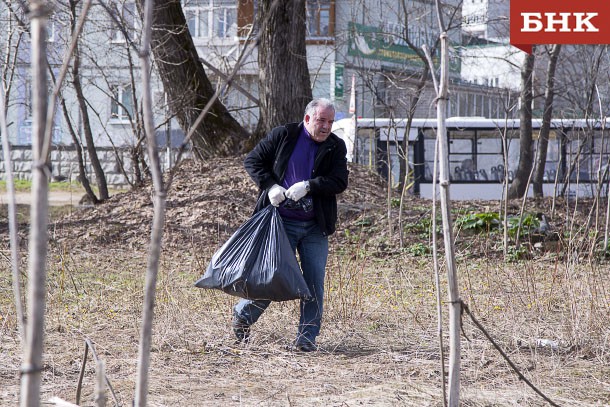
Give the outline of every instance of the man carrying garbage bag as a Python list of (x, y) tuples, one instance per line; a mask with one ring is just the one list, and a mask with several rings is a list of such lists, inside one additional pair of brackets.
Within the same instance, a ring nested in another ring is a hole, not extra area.
[[(321, 98), (313, 100), (307, 105), (302, 123), (292, 123), (274, 128), (245, 158), (245, 168), (260, 190), (256, 211), (260, 210), (270, 203), (278, 209), (292, 248), (298, 252), (304, 279), (311, 294), (310, 299), (302, 299), (300, 305), (300, 319), (293, 350), (308, 352), (316, 351), (316, 338), (319, 333), (322, 321), (325, 271), (328, 253), (328, 236), (335, 232), (337, 217), (336, 195), (347, 189), (348, 175), (345, 142), (330, 131), (334, 121), (335, 111), (333, 103), (327, 99)], [(252, 327), (272, 301), (242, 299), (234, 308), (232, 327), (238, 341), (247, 342)]]

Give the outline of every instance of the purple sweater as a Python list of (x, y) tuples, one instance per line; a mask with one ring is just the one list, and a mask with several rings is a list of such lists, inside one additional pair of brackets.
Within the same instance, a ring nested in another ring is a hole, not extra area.
[[(282, 186), (287, 189), (294, 184), (305, 180), (309, 180), (313, 171), (314, 161), (318, 148), (318, 144), (313, 140), (304, 126), (303, 127), (289, 161), (286, 169)], [(300, 207), (297, 209), (289, 209), (284, 207), (284, 205), (280, 205), (279, 210), (280, 214), (285, 217), (297, 220), (311, 220), (315, 218), (313, 209), (307, 212)], [(311, 196), (308, 193), (301, 201), (307, 201), (312, 206)]]

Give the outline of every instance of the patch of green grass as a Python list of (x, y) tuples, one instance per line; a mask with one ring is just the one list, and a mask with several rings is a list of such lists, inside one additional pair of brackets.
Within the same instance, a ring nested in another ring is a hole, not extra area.
[[(76, 190), (85, 192), (80, 184), (76, 182), (49, 182), (49, 190), (54, 191), (72, 191)], [(32, 185), (32, 180), (16, 179), (14, 180), (15, 192), (30, 192)], [(6, 180), (0, 180), (0, 192), (7, 192), (7, 185)]]
[[(20, 179), (16, 179), (13, 181), (16, 192), (25, 192), (30, 191), (31, 187), (31, 181), (27, 180)], [(0, 191), (2, 192), (6, 192), (7, 188), (7, 184), (6, 180), (0, 180)]]

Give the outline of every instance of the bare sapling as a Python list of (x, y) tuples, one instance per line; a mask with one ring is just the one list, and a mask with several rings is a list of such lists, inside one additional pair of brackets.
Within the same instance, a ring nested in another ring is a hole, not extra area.
[(157, 278), (165, 218), (166, 194), (160, 163), (155, 133), (152, 105), (151, 86), (151, 74), (150, 49), (154, 1), (149, 0), (144, 2), (144, 11), (142, 41), (140, 52), (140, 61), (142, 77), (143, 114), (151, 173), (154, 188), (153, 203), (154, 210), (153, 215), (151, 237), (148, 254), (144, 291), (144, 299), (138, 359), (137, 374), (134, 405), (143, 407), (147, 405), (148, 383), (148, 376), (150, 364), (150, 351), (152, 340), (152, 330)]
[(438, 260), (438, 241), (436, 232), (437, 226), (436, 214), (437, 212), (437, 203), (436, 199), (437, 191), (437, 167), (438, 161), (439, 139), (438, 135), (436, 136), (433, 172), (433, 189), (432, 224), (433, 258), (434, 271), (436, 294), (437, 318), (437, 332), (439, 343), (442, 379), (443, 405), (446, 407), (447, 403), (446, 384), (444, 379), (445, 375), (445, 358), (442, 316), (442, 309), (440, 271)]
[[(450, 349), (449, 362), (449, 390), (448, 405), (452, 407), (459, 405), (460, 348), (461, 304), (457, 277), (451, 215), (451, 203), (449, 191), (450, 181), (449, 177), (448, 142), (446, 136), (446, 109), (448, 97), (448, 47), (447, 34), (443, 31), (441, 35), (441, 57), (440, 78), (438, 83), (437, 102), (437, 137), (439, 145), (439, 179), (444, 242), (448, 282), (449, 308), (449, 345)], [(433, 66), (430, 70), (434, 72)]]
[[(11, 256), (11, 269), (12, 283), (16, 312), (16, 316), (17, 326), (23, 350), (25, 348), (25, 319), (21, 294), (20, 263), (19, 245), (16, 201), (14, 179), (12, 168), (12, 163), (10, 149), (10, 144), (8, 137), (2, 136), (2, 146), (5, 165), (5, 176), (8, 199), (8, 215), (9, 237)], [(8, 128), (6, 118), (6, 108), (4, 94), (4, 86), (0, 86), (0, 133), (3, 135), (8, 135)]]
[[(29, 5), (29, 15), (31, 22), (31, 61), (33, 106), (32, 143), (32, 152), (33, 158), (30, 221), (28, 283), (28, 320), (24, 336), (26, 338), (24, 364), (22, 370), (21, 405), (35, 405), (39, 402), (40, 376), (43, 348), (46, 277), (46, 262), (48, 241), (47, 230), (48, 206), (49, 155), (51, 144), (55, 103), (66, 75), (69, 62), (73, 54), (91, 4), (91, 0), (86, 0), (68, 49), (65, 53), (59, 76), (55, 83), (50, 105), (48, 101), (47, 81), (46, 22), (53, 10), (47, 2), (31, 1)], [(11, 239), (12, 245), (17, 243)], [(17, 260), (13, 254), (13, 261)]]
[(11, 255), (11, 274), (16, 313), (16, 323), (23, 351), (25, 347), (25, 327), (26, 321), (23, 307), (20, 272), (20, 260), (16, 202), (13, 170), (10, 142), (8, 137), (7, 108), (12, 85), (17, 65), (16, 60), (18, 55), (16, 51), (11, 54), (13, 46), (12, 41), (13, 35), (17, 35), (17, 42), (13, 49), (17, 50), (23, 35), (23, 31), (13, 26), (13, 19), (17, 22), (16, 26), (22, 26), (23, 24), (15, 13), (11, 13), (7, 26), (6, 48), (2, 76), (3, 80), (0, 89), (0, 134), (6, 136), (1, 136), (3, 153), (5, 165), (5, 177), (8, 200), (8, 218), (9, 240)]
[(25, 333), (26, 343), (21, 371), (21, 390), (20, 405), (24, 407), (29, 406), (36, 406), (40, 404), (40, 394), (44, 332), (44, 322), (46, 291), (46, 263), (48, 244), (47, 228), (48, 208), (48, 182), (49, 170), (46, 156), (42, 155), (49, 149), (44, 145), (45, 125), (47, 113), (47, 81), (46, 40), (47, 36), (46, 23), (51, 10), (45, 1), (33, 0), (29, 4), (29, 16), (31, 23), (31, 64), (32, 86), (32, 181), (30, 219), (28, 275), (27, 310), (27, 319)]

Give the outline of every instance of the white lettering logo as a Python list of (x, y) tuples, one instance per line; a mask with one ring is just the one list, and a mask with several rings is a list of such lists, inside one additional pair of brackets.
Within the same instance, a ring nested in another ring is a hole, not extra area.
[[(576, 28), (572, 31), (579, 32), (597, 32), (600, 30), (592, 24), (589, 20), (594, 17), (598, 15), (598, 13), (574, 13), (576, 20)], [(587, 30), (582, 28), (583, 24), (587, 26)], [(583, 18), (586, 14), (586, 18), (584, 20)]]
[[(521, 14), (523, 22), (521, 32), (538, 32), (542, 31), (547, 32), (599, 32), (599, 29), (590, 20), (600, 14), (595, 12), (577, 13), (556, 13), (550, 12), (544, 14), (545, 21), (544, 22), (542, 13), (529, 13), (525, 12)], [(558, 31), (556, 27), (560, 27)]]

